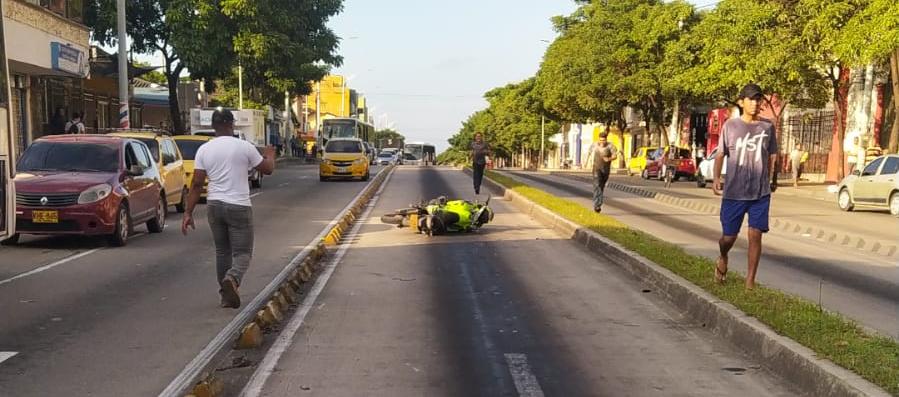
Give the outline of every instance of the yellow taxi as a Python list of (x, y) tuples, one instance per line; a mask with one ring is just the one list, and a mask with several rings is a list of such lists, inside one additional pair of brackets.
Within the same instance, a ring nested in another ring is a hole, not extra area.
[(324, 148), (319, 172), (320, 180), (323, 181), (334, 178), (358, 178), (363, 181), (369, 180), (370, 174), (370, 164), (363, 141), (357, 138), (333, 138), (327, 142)]
[(163, 188), (168, 206), (174, 206), (178, 212), (185, 212), (188, 186), (185, 176), (184, 163), (181, 152), (172, 137), (152, 132), (117, 132), (109, 135), (135, 139), (145, 143), (150, 150), (153, 160), (157, 163)]
[(646, 168), (648, 161), (646, 160), (652, 160), (652, 154), (660, 148), (656, 147), (639, 147), (634, 156), (627, 160), (627, 169), (628, 175), (635, 173), (641, 173)]
[[(187, 186), (192, 186), (192, 180), (194, 172), (195, 160), (196, 153), (203, 144), (213, 139), (211, 136), (197, 135), (179, 135), (174, 137), (174, 140), (182, 154), (183, 158), (185, 177)], [(206, 189), (209, 185), (207, 180), (201, 193), (201, 197), (206, 197)]]

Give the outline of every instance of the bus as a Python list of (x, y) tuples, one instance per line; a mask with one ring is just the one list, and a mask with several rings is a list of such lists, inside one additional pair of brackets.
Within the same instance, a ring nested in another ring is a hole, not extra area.
[[(3, 18), (0, 18), (0, 242), (15, 234), (15, 186), (13, 180), (15, 173), (16, 140), (15, 133), (11, 127), (10, 102), (11, 94), (9, 84), (8, 66), (5, 48), (5, 38), (3, 22)], [(2, 5), (0, 5), (0, 15), (3, 14)]]
[(330, 138), (356, 138), (360, 139), (364, 142), (370, 142), (374, 135), (374, 126), (354, 118), (331, 118), (322, 120), (322, 126), (317, 140), (318, 150), (321, 151)]
[(418, 142), (404, 144), (404, 154), (403, 164), (414, 165), (432, 165), (436, 164), (436, 150), (433, 144)]

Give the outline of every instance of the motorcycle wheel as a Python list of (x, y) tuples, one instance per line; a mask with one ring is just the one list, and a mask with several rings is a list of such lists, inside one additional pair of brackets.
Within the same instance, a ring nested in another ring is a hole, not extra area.
[(402, 225), (403, 221), (406, 217), (400, 214), (386, 214), (381, 216), (381, 222), (387, 224), (398, 225)]

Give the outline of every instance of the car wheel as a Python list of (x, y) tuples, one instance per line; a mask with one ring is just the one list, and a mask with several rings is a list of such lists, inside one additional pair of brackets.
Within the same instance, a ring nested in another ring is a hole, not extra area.
[(851, 196), (847, 188), (844, 188), (840, 190), (838, 197), (838, 205), (841, 210), (846, 211), (851, 211), (855, 208), (852, 202)]
[(150, 220), (146, 223), (149, 233), (160, 233), (164, 230), (165, 226), (165, 221), (167, 212), (167, 208), (166, 203), (164, 197), (160, 197), (156, 210), (156, 215)]
[(370, 178), (370, 173), (368, 170), (365, 175), (362, 177), (362, 181), (368, 181)]
[(187, 187), (183, 187), (180, 201), (175, 207), (177, 212), (180, 213), (184, 213), (186, 209), (187, 198), (189, 193), (189, 191)]
[(642, 170), (641, 177), (643, 179), (648, 180), (649, 178), (649, 174), (648, 169), (643, 168), (645, 169)]
[(889, 204), (890, 202), (890, 213), (894, 216), (899, 217), (899, 192), (893, 192), (890, 197)]
[(109, 241), (111, 245), (119, 247), (126, 245), (131, 231), (131, 221), (127, 203), (121, 203), (117, 211), (115, 232), (109, 236)]
[(7, 246), (13, 246), (18, 244), (20, 238), (20, 234), (16, 233), (5, 239), (1, 241), (0, 240), (0, 245)]

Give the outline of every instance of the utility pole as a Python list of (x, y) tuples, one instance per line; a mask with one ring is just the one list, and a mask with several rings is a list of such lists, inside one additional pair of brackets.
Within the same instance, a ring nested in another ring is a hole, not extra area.
[(545, 130), (545, 116), (541, 114), (541, 132), (540, 155), (540, 161), (538, 165), (538, 169), (545, 166), (544, 163), (544, 152)]
[(126, 51), (127, 47), (126, 18), (126, 0), (117, 0), (117, 19), (118, 41), (118, 71), (119, 77), (118, 82), (119, 104), (119, 128), (130, 128), (129, 87), (128, 63)]
[(243, 108), (243, 92), (242, 65), (239, 59), (238, 72), (239, 100), (238, 109), (242, 110)]

